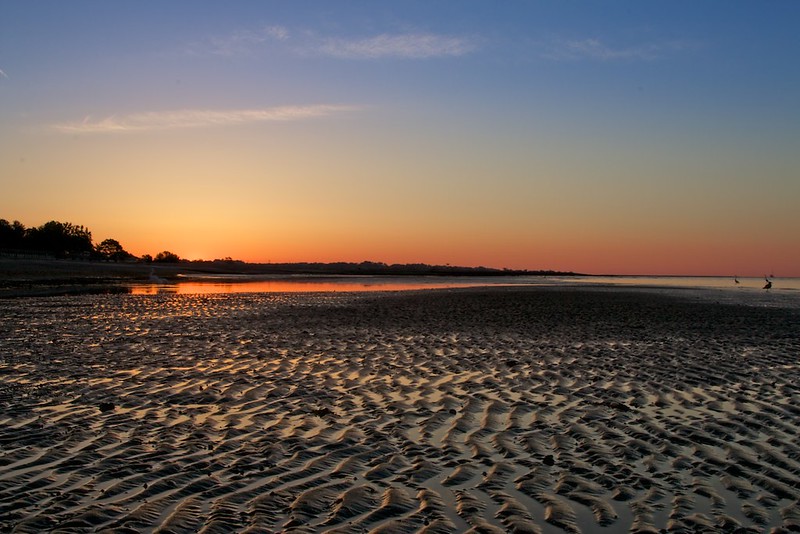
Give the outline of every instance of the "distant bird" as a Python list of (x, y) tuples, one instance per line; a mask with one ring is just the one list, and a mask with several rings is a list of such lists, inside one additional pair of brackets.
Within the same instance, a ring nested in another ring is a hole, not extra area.
[(766, 284), (764, 285), (763, 289), (767, 290), (771, 289), (772, 285), (771, 279), (770, 281), (769, 278), (765, 277)]
[(734, 279), (735, 284), (740, 284), (740, 281), (739, 281), (737, 276), (735, 274)]
[(155, 274), (154, 268), (151, 267), (151, 268), (149, 276), (149, 282), (155, 284), (167, 284), (168, 282), (166, 279), (159, 277)]

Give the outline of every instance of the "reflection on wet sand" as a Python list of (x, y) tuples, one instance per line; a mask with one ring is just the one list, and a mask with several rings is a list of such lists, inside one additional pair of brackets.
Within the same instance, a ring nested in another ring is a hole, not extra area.
[(338, 292), (363, 292), (417, 290), (428, 289), (440, 289), (486, 285), (486, 282), (454, 281), (443, 282), (431, 281), (422, 282), (410, 280), (406, 281), (388, 281), (375, 278), (358, 281), (322, 281), (263, 280), (255, 281), (230, 282), (194, 281), (183, 281), (171, 284), (139, 284), (131, 286), (131, 293), (137, 295), (148, 295), (166, 293), (182, 295), (203, 294), (266, 293)]

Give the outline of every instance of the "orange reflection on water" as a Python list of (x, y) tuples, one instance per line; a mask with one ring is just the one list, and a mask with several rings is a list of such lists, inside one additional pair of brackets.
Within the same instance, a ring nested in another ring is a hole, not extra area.
[(486, 285), (473, 282), (420, 282), (416, 281), (400, 282), (377, 281), (373, 282), (355, 282), (339, 281), (335, 282), (319, 281), (301, 281), (269, 280), (271, 281), (223, 282), (200, 282), (190, 281), (171, 284), (150, 284), (136, 285), (131, 288), (131, 293), (135, 295), (174, 294), (184, 295), (189, 294), (255, 293), (300, 292), (346, 292), (391, 291), (469, 287), (480, 285)]

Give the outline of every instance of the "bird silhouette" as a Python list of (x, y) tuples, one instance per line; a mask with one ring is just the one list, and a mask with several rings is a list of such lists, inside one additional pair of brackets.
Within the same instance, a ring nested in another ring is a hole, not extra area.
[(769, 278), (765, 277), (766, 284), (764, 285), (763, 289), (767, 290), (771, 289), (772, 285), (771, 279), (770, 281)]

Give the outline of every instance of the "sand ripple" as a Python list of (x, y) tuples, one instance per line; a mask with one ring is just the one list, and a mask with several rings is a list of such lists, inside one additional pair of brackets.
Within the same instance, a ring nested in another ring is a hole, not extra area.
[(800, 310), (744, 307), (618, 291), (498, 288), (403, 293), (175, 296), (92, 295), (0, 300), (0, 531), (231, 532), (556, 532), (761, 531), (800, 529)]

